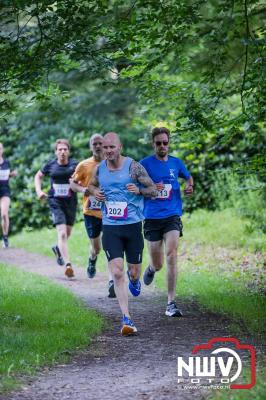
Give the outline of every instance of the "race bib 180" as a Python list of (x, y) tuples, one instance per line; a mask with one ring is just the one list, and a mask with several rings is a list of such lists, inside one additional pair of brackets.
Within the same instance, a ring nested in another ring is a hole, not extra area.
[(101, 202), (95, 199), (95, 197), (91, 196), (88, 199), (87, 208), (90, 210), (100, 210), (101, 208)]
[(68, 184), (55, 184), (54, 182), (53, 187), (54, 193), (54, 197), (69, 197), (70, 195), (70, 185)]
[(8, 181), (10, 173), (10, 170), (8, 169), (6, 170), (0, 170), (0, 181)]
[(106, 213), (108, 218), (115, 219), (126, 219), (128, 210), (127, 207), (127, 202), (107, 202), (105, 203), (106, 207)]
[(170, 184), (165, 184), (164, 187), (165, 188), (159, 191), (158, 189), (156, 199), (164, 200), (169, 199), (171, 198), (172, 194), (172, 185)]

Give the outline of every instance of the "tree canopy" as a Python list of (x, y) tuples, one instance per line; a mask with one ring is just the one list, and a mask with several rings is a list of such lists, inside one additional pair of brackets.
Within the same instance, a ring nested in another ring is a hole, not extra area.
[[(3, 0), (0, 5), (1, 29), (0, 35), (1, 139), (5, 144), (9, 153), (15, 140), (27, 148), (36, 163), (42, 159), (35, 146), (42, 142), (42, 149), (49, 148), (56, 135), (63, 134), (73, 142), (75, 152), (86, 144), (88, 132), (115, 129), (124, 132), (125, 149), (135, 158), (140, 158), (150, 150), (142, 145), (149, 142), (147, 131), (160, 120), (173, 131), (172, 150), (185, 157), (188, 165), (192, 168), (200, 189), (189, 207), (213, 206), (209, 188), (216, 178), (209, 173), (233, 166), (239, 174), (256, 174), (261, 182), (265, 180), (265, 117), (266, 111), (265, 86), (266, 7), (262, 0), (188, 0), (184, 1), (168, 0), (55, 0)], [(20, 151), (14, 153), (14, 162), (28, 162), (27, 156)], [(87, 150), (79, 150), (79, 155), (84, 156)], [(28, 181), (33, 172), (29, 170)]]

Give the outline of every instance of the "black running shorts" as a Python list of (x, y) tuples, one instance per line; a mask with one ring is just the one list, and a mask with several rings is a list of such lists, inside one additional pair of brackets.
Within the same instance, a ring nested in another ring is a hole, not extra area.
[(153, 241), (159, 241), (163, 239), (164, 234), (170, 231), (175, 230), (179, 231), (180, 233), (180, 237), (183, 236), (183, 225), (180, 217), (178, 216), (171, 216), (171, 217), (159, 219), (146, 219), (144, 222), (144, 235), (145, 239), (152, 242)]
[(124, 258), (124, 252), (126, 255), (126, 261), (131, 264), (140, 264), (142, 261), (142, 254), (144, 246), (144, 242), (142, 232), (142, 222), (138, 222), (138, 223), (122, 225), (104, 225), (103, 228), (102, 244), (108, 260), (109, 261), (116, 258)]
[(84, 221), (87, 233), (90, 239), (97, 238), (101, 234), (102, 228), (102, 219), (94, 216), (84, 214)]
[(74, 201), (69, 202), (69, 199), (61, 199), (49, 198), (48, 201), (51, 214), (53, 223), (54, 226), (58, 225), (63, 224), (70, 226), (73, 226), (75, 222), (76, 213), (77, 207), (77, 203), (78, 202)]
[(10, 197), (10, 188), (6, 186), (2, 186), (2, 188), (0, 185), (0, 198), (5, 197)]

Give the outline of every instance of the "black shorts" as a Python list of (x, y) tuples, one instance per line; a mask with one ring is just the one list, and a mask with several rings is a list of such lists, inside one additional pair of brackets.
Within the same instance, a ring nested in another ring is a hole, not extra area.
[(69, 226), (73, 226), (75, 222), (76, 213), (77, 207), (77, 202), (75, 201), (69, 201), (69, 199), (63, 199), (49, 198), (48, 201), (54, 227), (55, 226), (57, 225), (64, 224)]
[(144, 246), (144, 242), (142, 232), (142, 222), (138, 222), (138, 223), (122, 225), (103, 225), (103, 231), (102, 244), (108, 260), (109, 261), (116, 258), (124, 258), (124, 252), (126, 255), (126, 262), (133, 264), (140, 264), (142, 261), (142, 254)]
[(0, 198), (5, 197), (10, 197), (10, 188), (5, 186), (1, 187), (0, 185)]
[(87, 233), (90, 239), (93, 239), (99, 237), (101, 233), (102, 229), (102, 219), (94, 216), (85, 215), (84, 213), (84, 221)]
[(146, 219), (144, 222), (144, 236), (146, 240), (151, 241), (159, 241), (163, 239), (164, 234), (170, 231), (175, 230), (179, 231), (180, 233), (180, 237), (183, 236), (183, 225), (180, 217), (178, 216), (171, 216), (171, 217), (159, 219)]

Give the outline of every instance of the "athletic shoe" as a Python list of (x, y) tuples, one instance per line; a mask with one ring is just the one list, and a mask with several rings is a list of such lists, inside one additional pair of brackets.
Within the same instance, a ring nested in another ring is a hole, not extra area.
[(94, 277), (96, 274), (96, 268), (97, 256), (93, 261), (90, 257), (89, 260), (87, 271), (87, 274), (90, 279), (94, 278)]
[(121, 335), (126, 336), (132, 335), (136, 333), (137, 333), (137, 329), (134, 324), (130, 318), (124, 315), (122, 319)]
[(143, 276), (143, 280), (145, 284), (146, 285), (150, 285), (152, 282), (154, 278), (155, 272), (153, 269), (152, 271), (150, 266), (148, 266), (145, 271)]
[(139, 279), (133, 280), (132, 279), (128, 270), (127, 273), (129, 280), (129, 284), (128, 286), (130, 291), (132, 295), (136, 297), (140, 295), (141, 289), (141, 283)]
[(3, 236), (2, 240), (2, 244), (3, 248), (8, 248), (9, 247), (9, 243), (8, 236)]
[(70, 263), (67, 263), (66, 266), (65, 275), (69, 278), (75, 277), (74, 276), (74, 272), (72, 267)]
[(108, 297), (111, 298), (116, 298), (116, 292), (115, 294), (114, 284), (113, 280), (110, 280), (108, 286), (108, 293), (109, 291)]
[(176, 304), (174, 300), (167, 305), (165, 315), (171, 317), (182, 317), (183, 315), (183, 313), (178, 309)]
[(64, 261), (58, 246), (56, 245), (52, 247), (52, 251), (53, 251), (56, 257), (56, 260), (58, 265), (62, 266), (64, 265)]

